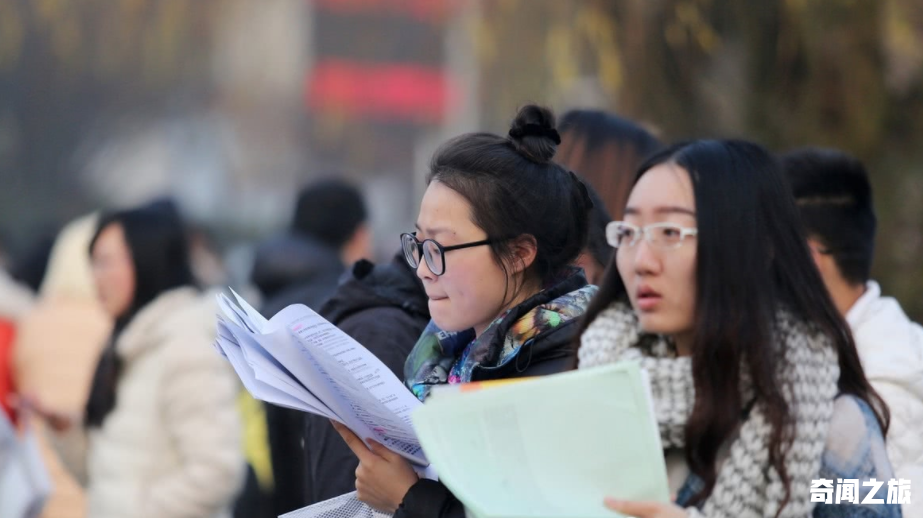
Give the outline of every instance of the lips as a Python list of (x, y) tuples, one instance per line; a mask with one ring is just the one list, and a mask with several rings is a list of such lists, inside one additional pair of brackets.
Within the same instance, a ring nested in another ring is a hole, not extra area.
[(638, 308), (642, 311), (652, 311), (658, 306), (662, 299), (662, 297), (659, 293), (647, 286), (641, 285), (636, 291), (636, 299)]

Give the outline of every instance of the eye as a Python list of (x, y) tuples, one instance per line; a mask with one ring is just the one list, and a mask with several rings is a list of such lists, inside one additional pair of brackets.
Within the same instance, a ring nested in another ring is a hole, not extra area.
[(669, 225), (660, 227), (656, 230), (656, 240), (666, 245), (677, 245), (682, 238), (682, 228), (678, 226)]
[(631, 242), (634, 238), (636, 233), (635, 229), (625, 226), (621, 226), (618, 231), (618, 235), (620, 243)]
[(662, 236), (669, 238), (678, 238), (681, 234), (681, 230), (677, 227), (663, 227), (661, 230)]

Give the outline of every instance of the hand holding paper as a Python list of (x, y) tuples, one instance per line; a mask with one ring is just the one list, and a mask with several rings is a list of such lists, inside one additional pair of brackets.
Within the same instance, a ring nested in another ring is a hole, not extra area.
[(333, 421), (333, 425), (360, 460), (360, 464), (356, 471), (356, 487), (358, 499), (377, 510), (389, 513), (394, 513), (411, 487), (419, 478), (407, 461), (375, 441), (369, 441), (369, 447), (349, 429)]
[(673, 504), (667, 504), (659, 502), (645, 502), (623, 501), (607, 498), (605, 502), (606, 507), (623, 514), (637, 518), (687, 518), (688, 514), (685, 510)]

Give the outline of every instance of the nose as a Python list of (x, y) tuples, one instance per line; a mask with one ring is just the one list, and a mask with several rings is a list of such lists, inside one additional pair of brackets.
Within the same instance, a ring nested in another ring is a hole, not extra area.
[(658, 253), (646, 239), (640, 239), (632, 251), (634, 255), (634, 270), (637, 275), (648, 275), (658, 273), (661, 267), (661, 261)]
[(428, 266), (424, 258), (421, 255), (418, 265), (416, 269), (416, 274), (421, 280), (426, 281), (434, 281), (436, 277), (431, 271)]

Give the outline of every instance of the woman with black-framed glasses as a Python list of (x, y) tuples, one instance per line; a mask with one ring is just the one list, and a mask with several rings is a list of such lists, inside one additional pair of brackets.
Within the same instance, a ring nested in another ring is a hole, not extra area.
[[(586, 186), (572, 173), (551, 161), (560, 140), (550, 111), (531, 104), (521, 109), (506, 138), (488, 133), (465, 134), (449, 141), (436, 152), (414, 232), (400, 235), (404, 257), (423, 282), (432, 319), (405, 363), (405, 384), (423, 401), (435, 385), (548, 374), (566, 370), (573, 362), (577, 323), (597, 288), (588, 284), (582, 270), (571, 266), (587, 243), (589, 211), (592, 207)], [(359, 499), (376, 508), (395, 513), (395, 517), (464, 517), (464, 508), (442, 484), (431, 480), (419, 480), (405, 460), (386, 450), (371, 451), (354, 435), (346, 429), (339, 430), (360, 459), (356, 483)]]

